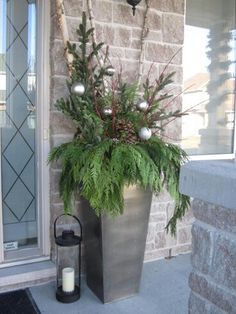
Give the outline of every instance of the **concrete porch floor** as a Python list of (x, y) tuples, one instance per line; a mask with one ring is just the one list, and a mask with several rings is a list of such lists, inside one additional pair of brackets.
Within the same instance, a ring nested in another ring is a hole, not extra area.
[(190, 254), (177, 256), (169, 260), (161, 260), (144, 264), (140, 291), (139, 295), (133, 297), (128, 299), (119, 301), (109, 304), (102, 304), (88, 288), (83, 280), (80, 300), (71, 304), (67, 304), (59, 303), (55, 298), (55, 283), (29, 288), (42, 314), (118, 314), (188, 314), (187, 306), (189, 293), (188, 282), (188, 277), (191, 269), (190, 262)]

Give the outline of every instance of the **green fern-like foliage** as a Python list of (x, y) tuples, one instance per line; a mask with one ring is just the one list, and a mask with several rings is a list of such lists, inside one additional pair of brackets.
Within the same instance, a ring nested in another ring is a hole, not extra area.
[[(152, 85), (147, 78), (143, 88), (143, 98), (148, 104), (148, 108), (140, 112), (135, 106), (140, 96), (137, 84), (129, 84), (123, 83), (121, 74), (116, 77), (108, 78), (108, 71), (110, 64), (106, 65), (107, 55), (100, 66), (95, 61), (100, 53), (103, 44), (93, 44), (88, 53), (87, 48), (93, 29), (87, 30), (85, 13), (83, 16), (82, 23), (77, 31), (80, 43), (79, 48), (68, 42), (68, 49), (74, 58), (72, 69), (71, 79), (68, 83), (69, 92), (74, 82), (81, 82), (85, 87), (85, 93), (79, 96), (70, 92), (68, 99), (59, 99), (55, 106), (66, 115), (71, 118), (76, 128), (76, 132), (72, 141), (53, 148), (49, 156), (49, 162), (60, 160), (62, 167), (59, 188), (66, 214), (72, 211), (72, 197), (76, 194), (87, 199), (98, 215), (105, 212), (114, 216), (122, 213), (124, 207), (123, 190), (125, 185), (137, 184), (146, 189), (150, 189), (157, 194), (165, 188), (169, 191), (176, 203), (175, 211), (167, 226), (171, 233), (175, 233), (177, 220), (182, 218), (189, 205), (189, 198), (179, 193), (178, 187), (180, 167), (187, 157), (184, 151), (178, 146), (165, 142), (160, 136), (164, 125), (172, 119), (180, 118), (183, 114), (179, 110), (171, 111), (167, 105), (163, 105), (163, 101), (171, 97), (168, 93), (162, 91), (172, 82), (173, 73), (166, 75), (162, 74)], [(139, 138), (138, 131), (143, 127), (154, 128), (152, 137), (145, 141)], [(106, 108), (111, 109), (111, 115), (103, 114)]]

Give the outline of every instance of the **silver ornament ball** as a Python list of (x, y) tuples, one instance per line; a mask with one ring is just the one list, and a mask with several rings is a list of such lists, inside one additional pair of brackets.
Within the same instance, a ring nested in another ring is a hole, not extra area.
[(103, 114), (106, 116), (111, 116), (112, 114), (112, 109), (107, 107), (108, 108), (104, 108), (103, 110)]
[(73, 94), (77, 94), (75, 95), (81, 96), (83, 95), (85, 91), (85, 87), (82, 83), (78, 82), (75, 82), (71, 87), (71, 93)]
[(146, 111), (148, 109), (149, 105), (147, 101), (145, 100), (140, 100), (137, 104), (136, 106), (138, 110), (142, 111)]
[(149, 140), (151, 138), (152, 134), (152, 133), (151, 129), (150, 129), (146, 127), (142, 127), (139, 131), (139, 133), (138, 134), (140, 139), (143, 140)]
[(112, 66), (108, 66), (106, 70), (107, 75), (112, 76), (115, 74), (115, 68)]

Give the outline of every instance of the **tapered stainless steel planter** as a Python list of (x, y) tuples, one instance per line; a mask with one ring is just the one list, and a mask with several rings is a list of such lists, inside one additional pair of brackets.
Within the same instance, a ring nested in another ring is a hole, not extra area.
[(107, 215), (103, 215), (98, 218), (90, 207), (87, 201), (82, 200), (83, 211), (85, 215), (84, 236), (86, 268), (87, 283), (90, 288), (102, 302), (106, 303), (131, 296), (138, 293), (140, 282), (143, 263), (144, 253), (150, 210), (152, 193), (149, 190), (145, 191), (135, 186), (124, 189), (125, 206), (124, 213), (117, 217), (113, 218)]

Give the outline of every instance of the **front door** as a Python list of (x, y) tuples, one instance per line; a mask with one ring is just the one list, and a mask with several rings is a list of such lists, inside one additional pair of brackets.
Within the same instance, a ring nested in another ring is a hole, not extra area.
[(35, 0), (0, 0), (0, 138), (1, 172), (1, 197), (0, 204), (1, 230), (2, 262), (29, 258), (39, 254), (40, 230), (39, 226), (38, 189), (37, 170), (38, 160), (37, 111), (37, 25), (37, 4)]

